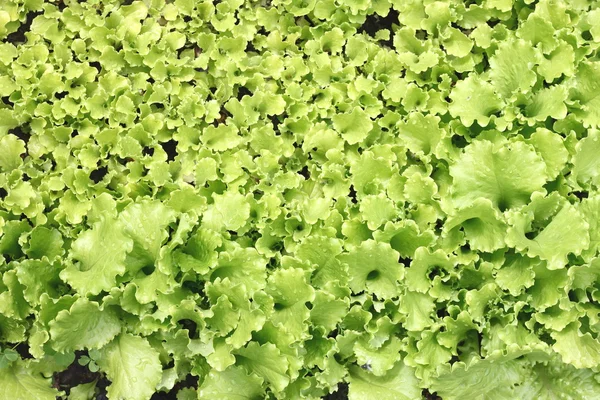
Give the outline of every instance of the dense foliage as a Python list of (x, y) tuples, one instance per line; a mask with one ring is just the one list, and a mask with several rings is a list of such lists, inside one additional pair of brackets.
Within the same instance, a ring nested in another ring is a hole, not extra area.
[(600, 193), (600, 7), (595, 0), (131, 0), (2, 0), (0, 14), (0, 398), (13, 400), (108, 399), (143, 400), (166, 392), (178, 399), (318, 399), (347, 391), (351, 400), (478, 399), (600, 399), (600, 304)]

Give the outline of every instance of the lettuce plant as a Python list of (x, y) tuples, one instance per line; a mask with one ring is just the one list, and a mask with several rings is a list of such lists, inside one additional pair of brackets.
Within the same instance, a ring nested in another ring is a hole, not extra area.
[(199, 0), (3, 0), (0, 9), (0, 398), (14, 400), (95, 399), (147, 400), (166, 393), (174, 399), (408, 399), (600, 399), (600, 258), (600, 96), (600, 3), (590, 0)]

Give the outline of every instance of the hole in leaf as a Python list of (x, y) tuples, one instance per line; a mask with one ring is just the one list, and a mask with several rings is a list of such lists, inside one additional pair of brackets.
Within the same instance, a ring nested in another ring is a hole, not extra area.
[[(325, 400), (346, 400), (350, 397), (348, 397), (348, 392), (349, 388), (348, 383), (344, 382), (341, 382), (337, 384), (337, 390), (324, 396), (322, 399)], [(337, 354), (333, 357), (338, 356), (338, 354)], [(343, 360), (339, 360), (337, 361), (341, 361)]]
[(108, 172), (108, 167), (104, 166), (99, 168), (95, 170), (90, 173), (90, 179), (96, 184), (100, 182), (105, 177)]
[(182, 319), (178, 321), (178, 323), (183, 329), (187, 329), (188, 331), (188, 335), (191, 339), (196, 337), (197, 326), (196, 322), (193, 321), (189, 319)]
[(150, 157), (154, 155), (154, 148), (147, 146), (145, 146), (142, 150), (142, 154), (145, 156), (150, 156)]
[(11, 106), (9, 107), (14, 107), (14, 103), (10, 100), (8, 96), (6, 96), (1, 98), (3, 103), (6, 105)]
[(405, 267), (409, 268), (411, 263), (411, 259), (409, 258), (399, 257), (398, 262), (404, 266)]
[(269, 259), (267, 266), (268, 268), (273, 269), (277, 267), (278, 266), (278, 262), (276, 258), (274, 257), (273, 257)]
[(155, 266), (153, 265), (149, 265), (144, 267), (140, 270), (147, 276), (150, 275), (155, 271)]
[(580, 200), (584, 199), (589, 197), (589, 192), (587, 191), (573, 191), (572, 194), (574, 195)]
[(31, 136), (32, 135), (24, 130), (23, 131), (24, 126), (20, 126), (9, 130), (8, 134), (9, 133), (16, 136), (21, 140), (27, 144)]
[(537, 232), (533, 231), (531, 232), (529, 232), (525, 233), (525, 237), (530, 240), (532, 240), (536, 238), (538, 234)]
[(350, 198), (352, 203), (356, 204), (357, 202), (357, 193), (353, 185), (351, 185), (349, 189), (349, 196)]
[(433, 280), (435, 276), (442, 276), (443, 274), (443, 269), (439, 266), (434, 266), (430, 268), (432, 269), (431, 270), (428, 274), (428, 276), (429, 280)]
[(501, 198), (498, 202), (498, 209), (503, 212), (507, 210), (509, 207), (508, 203), (506, 200), (502, 199)]
[(23, 43), (27, 43), (27, 38), (24, 34), (30, 31), (31, 25), (35, 17), (44, 13), (41, 11), (34, 12), (29, 12), (26, 17), (26, 21), (22, 23), (16, 31), (11, 33), (7, 35), (5, 40), (9, 42), (14, 44)]
[(284, 246), (282, 241), (277, 241), (270, 246), (270, 250), (278, 252), (282, 250)]
[(285, 307), (286, 306), (281, 303), (274, 303), (274, 306), (273, 306), (275, 310), (283, 310)]
[(177, 141), (173, 140), (169, 140), (169, 141), (162, 143), (161, 142), (161, 146), (167, 155), (167, 161), (169, 162), (174, 160), (178, 153), (177, 152)]
[(238, 87), (237, 95), (237, 99), (241, 101), (244, 96), (252, 96), (252, 92), (244, 86), (239, 86), (241, 87)]
[(416, 30), (415, 35), (416, 38), (420, 40), (426, 40), (428, 36), (428, 32), (425, 30), (419, 29), (421, 30)]
[(459, 148), (465, 148), (468, 144), (468, 142), (464, 136), (460, 135), (453, 135), (451, 139), (452, 144), (456, 147)]
[(366, 278), (367, 280), (372, 281), (370, 280), (375, 280), (380, 276), (380, 272), (378, 270), (374, 270), (370, 272), (369, 272)]
[[(393, 33), (393, 25), (399, 23), (398, 19), (399, 15), (398, 11), (394, 9), (390, 9), (387, 15), (383, 17), (377, 14), (372, 14), (368, 16), (362, 26), (358, 28), (357, 32), (358, 34), (365, 33), (371, 37), (375, 37), (377, 31), (386, 29)], [(388, 47), (393, 47), (392, 33), (390, 35), (390, 39), (381, 41), (382, 44)]]
[(307, 180), (311, 179), (310, 178), (310, 174), (309, 170), (307, 166), (304, 166), (298, 173), (302, 176)]
[[(441, 400), (441, 396), (440, 398), (436, 393), (436, 392), (431, 393), (428, 389), (423, 389), (422, 391), (422, 395), (425, 400)], [(456, 361), (458, 361), (457, 359)]]
[(184, 281), (181, 286), (194, 293), (202, 294), (204, 290), (204, 283), (201, 281), (189, 280), (191, 281)]

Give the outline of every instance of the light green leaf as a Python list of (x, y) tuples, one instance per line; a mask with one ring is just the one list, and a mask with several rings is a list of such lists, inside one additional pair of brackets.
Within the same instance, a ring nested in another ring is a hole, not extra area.
[(466, 238), (472, 249), (486, 252), (490, 252), (496, 250), (505, 246), (504, 239), (507, 227), (501, 215), (493, 206), (492, 202), (484, 198), (476, 199), (469, 205), (458, 210), (449, 217), (444, 226), (444, 231), (451, 233), (454, 230), (462, 229)]
[(399, 133), (399, 137), (405, 142), (408, 149), (415, 153), (429, 154), (435, 151), (437, 145), (441, 140), (443, 132), (439, 126), (440, 118), (430, 114), (425, 116), (419, 112), (414, 112), (409, 114), (406, 120), (398, 124)]
[(600, 131), (593, 129), (588, 131), (588, 136), (579, 141), (576, 146), (576, 153), (573, 160), (574, 167), (572, 172), (575, 179), (581, 184), (585, 185), (589, 183), (596, 185), (600, 185), (600, 159), (597, 155), (600, 150)]
[(506, 241), (510, 246), (522, 251), (526, 250), (529, 257), (537, 257), (548, 262), (548, 269), (556, 269), (564, 267), (568, 262), (567, 256), (571, 254), (580, 255), (583, 250), (587, 249), (590, 243), (588, 231), (589, 226), (579, 211), (572, 205), (566, 203), (541, 231), (537, 232), (530, 229), (530, 225), (534, 217), (531, 213), (526, 216), (518, 213), (513, 214), (509, 219), (510, 227), (507, 232)]
[(504, 400), (515, 399), (512, 387), (521, 381), (522, 370), (518, 362), (514, 361), (501, 362), (501, 361), (487, 360), (474, 360), (469, 366), (462, 363), (457, 363), (448, 371), (433, 379), (430, 390), (434, 391), (445, 400), (460, 400), (464, 399), (483, 400)]
[(49, 323), (49, 331), (51, 338), (52, 347), (58, 352), (62, 353), (77, 350), (100, 348), (110, 342), (121, 330), (121, 325), (118, 316), (112, 309), (108, 308), (101, 310), (98, 303), (81, 298), (73, 304), (69, 310), (63, 310), (58, 313), (54, 320)]
[(236, 351), (236, 364), (245, 368), (248, 373), (253, 373), (262, 378), (272, 386), (275, 391), (283, 391), (290, 381), (287, 371), (289, 363), (286, 357), (282, 355), (275, 345), (269, 343), (262, 346), (255, 342), (251, 342), (245, 347)]
[(343, 114), (338, 114), (332, 117), (334, 127), (349, 144), (355, 144), (360, 142), (366, 138), (373, 126), (371, 119), (363, 109), (359, 107), (354, 107), (351, 112)]
[(92, 229), (84, 232), (73, 242), (71, 252), (73, 259), (79, 262), (75, 265), (69, 265), (60, 273), (60, 277), (67, 282), (82, 295), (95, 295), (103, 291), (109, 291), (116, 283), (117, 276), (123, 275), (127, 269), (125, 262), (126, 256), (133, 248), (133, 241), (124, 234), (122, 225), (117, 220), (102, 218), (99, 222), (95, 223)]
[(600, 89), (600, 62), (586, 62), (579, 63), (579, 67), (573, 81), (574, 86), (569, 97), (575, 104), (580, 105), (578, 109), (572, 111), (586, 127), (600, 127), (600, 95), (598, 94)]
[(119, 216), (119, 221), (121, 224), (123, 233), (133, 241), (133, 247), (127, 256), (126, 263), (129, 271), (134, 273), (141, 268), (155, 265), (161, 245), (165, 242), (168, 237), (167, 226), (175, 221), (176, 213), (171, 209), (160, 202), (156, 201), (143, 200), (127, 206)]
[(162, 368), (159, 358), (159, 354), (148, 342), (145, 338), (123, 333), (106, 346), (100, 350), (100, 357), (95, 360), (102, 370), (112, 382), (107, 388), (109, 398), (129, 400), (148, 400), (155, 391), (156, 386), (160, 383), (162, 375)]
[(29, 363), (18, 360), (11, 368), (5, 369), (0, 373), (0, 398), (15, 400), (55, 400), (61, 393), (52, 387), (50, 378), (45, 378), (40, 374), (35, 372)]
[(382, 377), (375, 376), (357, 366), (350, 366), (349, 371), (350, 375), (348, 379), (349, 384), (349, 391), (348, 396), (349, 400), (379, 399), (380, 400), (413, 400), (421, 397), (421, 391), (413, 369), (405, 365), (402, 361), (398, 361), (395, 367), (389, 371)]
[(538, 62), (538, 54), (531, 45), (523, 40), (510, 40), (501, 42), (495, 54), (490, 59), (490, 75), (491, 81), (496, 88), (498, 94), (505, 98), (510, 98), (513, 94), (527, 92), (536, 82), (537, 76), (533, 68)]
[(546, 166), (541, 158), (530, 145), (520, 142), (509, 143), (499, 147), (495, 146), (492, 142), (483, 140), (473, 142), (450, 168), (450, 173), (453, 178), (453, 185), (452, 190), (455, 205), (459, 207), (467, 206), (479, 198), (488, 198), (502, 211), (509, 208), (523, 205), (528, 203), (530, 195), (537, 190), (541, 190), (546, 181), (545, 171)]
[(259, 400), (264, 398), (264, 390), (262, 386), (263, 380), (254, 374), (248, 374), (241, 368), (237, 366), (232, 366), (221, 372), (211, 370), (204, 380), (198, 391), (198, 400), (211, 400), (215, 399), (230, 400)]
[(368, 240), (357, 246), (353, 246), (348, 253), (341, 254), (337, 257), (341, 262), (346, 263), (349, 267), (348, 271), (350, 278), (349, 286), (354, 293), (358, 293), (366, 289), (371, 293), (375, 294), (382, 299), (386, 299), (398, 296), (398, 281), (404, 277), (404, 270), (402, 265), (398, 263), (399, 255), (388, 243), (379, 243), (373, 240)]
[(561, 331), (551, 333), (552, 338), (556, 341), (552, 348), (561, 355), (563, 362), (570, 364), (578, 368), (594, 368), (600, 365), (600, 341), (589, 333), (582, 333), (579, 328), (581, 324), (573, 322)]
[(481, 126), (487, 126), (492, 115), (501, 110), (503, 103), (499, 96), (496, 93), (493, 86), (476, 75), (469, 75), (466, 79), (458, 82), (451, 92), (449, 97), (452, 101), (448, 108), (452, 116), (459, 119), (465, 126), (471, 126), (475, 121)]
[[(4, 136), (0, 140), (0, 146), (3, 150), (0, 154), (0, 169), (4, 172), (9, 172), (19, 167), (23, 161), (21, 156), (26, 150), (24, 142), (19, 139), (14, 135), (9, 134)], [(0, 117), (3, 110), (0, 109)]]

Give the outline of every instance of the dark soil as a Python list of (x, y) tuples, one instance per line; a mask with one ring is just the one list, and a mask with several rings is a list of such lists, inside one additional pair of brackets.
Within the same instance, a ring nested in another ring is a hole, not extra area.
[(69, 394), (72, 387), (88, 383), (98, 380), (97, 386), (100, 390), (100, 392), (96, 398), (96, 400), (106, 399), (106, 387), (110, 383), (102, 373), (98, 372), (91, 372), (87, 366), (83, 366), (78, 363), (79, 358), (85, 355), (87, 356), (87, 351), (77, 351), (75, 359), (71, 365), (65, 370), (58, 372), (53, 375), (53, 387), (59, 390), (64, 391)]
[(422, 394), (424, 399), (429, 400), (443, 400), (434, 392), (435, 393), (430, 393), (429, 390), (425, 389), (423, 389)]
[(339, 383), (338, 386), (338, 390), (323, 397), (323, 400), (348, 400), (348, 384), (346, 383)]

